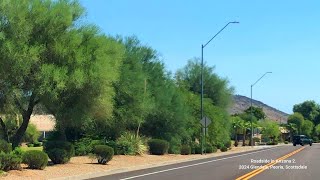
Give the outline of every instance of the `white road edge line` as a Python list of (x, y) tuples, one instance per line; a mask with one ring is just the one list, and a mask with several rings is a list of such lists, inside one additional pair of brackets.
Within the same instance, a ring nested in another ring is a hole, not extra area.
[(263, 150), (249, 153), (243, 154), (238, 155), (224, 158), (212, 160), (199, 163), (183, 166), (169, 169), (158, 171), (157, 171), (150, 173), (143, 174), (135, 176), (133, 176), (121, 179), (119, 180), (126, 180), (133, 179), (137, 178), (151, 175), (156, 174), (157, 174), (170, 171), (181, 169), (196, 166), (206, 164), (213, 162), (224, 160), (225, 160), (238, 157), (249, 155), (271, 150), (271, 149), (278, 148), (276, 147), (273, 147)]

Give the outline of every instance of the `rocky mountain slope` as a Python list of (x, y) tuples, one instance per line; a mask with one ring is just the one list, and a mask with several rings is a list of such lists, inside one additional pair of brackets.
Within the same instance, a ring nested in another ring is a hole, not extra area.
[[(253, 106), (264, 108), (263, 109), (268, 119), (274, 120), (275, 121), (279, 123), (285, 123), (287, 122), (288, 114), (270, 106), (263, 103), (259, 101), (255, 100), (253, 100)], [(250, 98), (249, 98), (245, 96), (238, 95), (234, 95), (233, 100), (234, 103), (233, 104), (229, 109), (229, 113), (232, 114), (241, 113), (245, 110), (250, 107)]]

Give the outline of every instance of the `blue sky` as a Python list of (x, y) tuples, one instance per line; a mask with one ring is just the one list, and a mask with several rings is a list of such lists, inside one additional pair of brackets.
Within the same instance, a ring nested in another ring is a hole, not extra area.
[(319, 102), (319, 96), (320, 84), (318, 80), (320, 76), (320, 53), (319, 49), (320, 41), (320, 10), (319, 12), (320, 2), (314, 1), (271, 0), (265, 1), (243, 1), (237, 0), (225, 1), (202, 0), (196, 1), (184, 0), (80, 0), (81, 4), (87, 9), (87, 16), (86, 21), (96, 24), (105, 33), (109, 35), (136, 36), (145, 44), (151, 46), (159, 52), (168, 70), (174, 72), (185, 65), (188, 59), (201, 56), (201, 44), (205, 43), (229, 21), (239, 21), (241, 24), (231, 24), (204, 49), (204, 59), (208, 65), (216, 67), (216, 72), (223, 77), (227, 77), (236, 89), (236, 93), (250, 97), (250, 85), (256, 81), (261, 75), (268, 71), (274, 72), (260, 81), (254, 88), (253, 94), (254, 98), (283, 111), (288, 113), (292, 113), (292, 106), (305, 100), (314, 100)]

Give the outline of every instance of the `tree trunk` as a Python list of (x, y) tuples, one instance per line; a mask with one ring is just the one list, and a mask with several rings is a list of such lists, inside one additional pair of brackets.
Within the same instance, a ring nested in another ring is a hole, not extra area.
[(246, 141), (246, 130), (244, 130), (243, 133), (243, 141), (242, 146), (246, 146), (245, 139)]
[(5, 141), (6, 140), (9, 144), (9, 140), (8, 131), (4, 122), (2, 118), (0, 116), (0, 122), (3, 132)]
[(15, 134), (12, 139), (12, 147), (14, 150), (14, 148), (19, 146), (28, 126), (31, 115), (33, 112), (33, 110), (34, 106), (38, 103), (35, 100), (35, 95), (36, 94), (32, 93), (31, 97), (30, 97), (27, 110), (25, 110), (21, 107), (20, 107), (23, 119), (23, 121), (21, 125)]

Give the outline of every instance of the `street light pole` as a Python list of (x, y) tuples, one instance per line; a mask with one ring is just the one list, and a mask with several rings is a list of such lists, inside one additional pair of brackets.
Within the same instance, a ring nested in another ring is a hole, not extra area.
[(253, 146), (253, 96), (252, 98), (253, 94), (252, 96), (253, 92), (253, 86), (257, 84), (265, 75), (272, 73), (273, 72), (266, 72), (264, 75), (259, 78), (256, 82), (251, 85), (251, 104), (250, 108), (251, 118), (250, 117), (251, 121), (251, 135), (250, 140), (251, 144), (249, 145)]
[[(203, 57), (203, 50), (215, 37), (219, 34), (230, 24), (238, 23), (240, 22), (234, 21), (233, 22), (229, 22), (217, 33), (206, 43), (201, 45), (201, 120), (202, 120), (204, 116), (203, 107), (203, 100), (204, 92), (203, 94), (204, 88), (204, 83), (203, 78), (204, 80), (203, 73), (204, 66)], [(201, 154), (203, 154), (203, 145), (206, 141), (205, 142), (206, 131), (207, 125), (205, 120), (205, 124), (203, 137), (201, 149)]]

